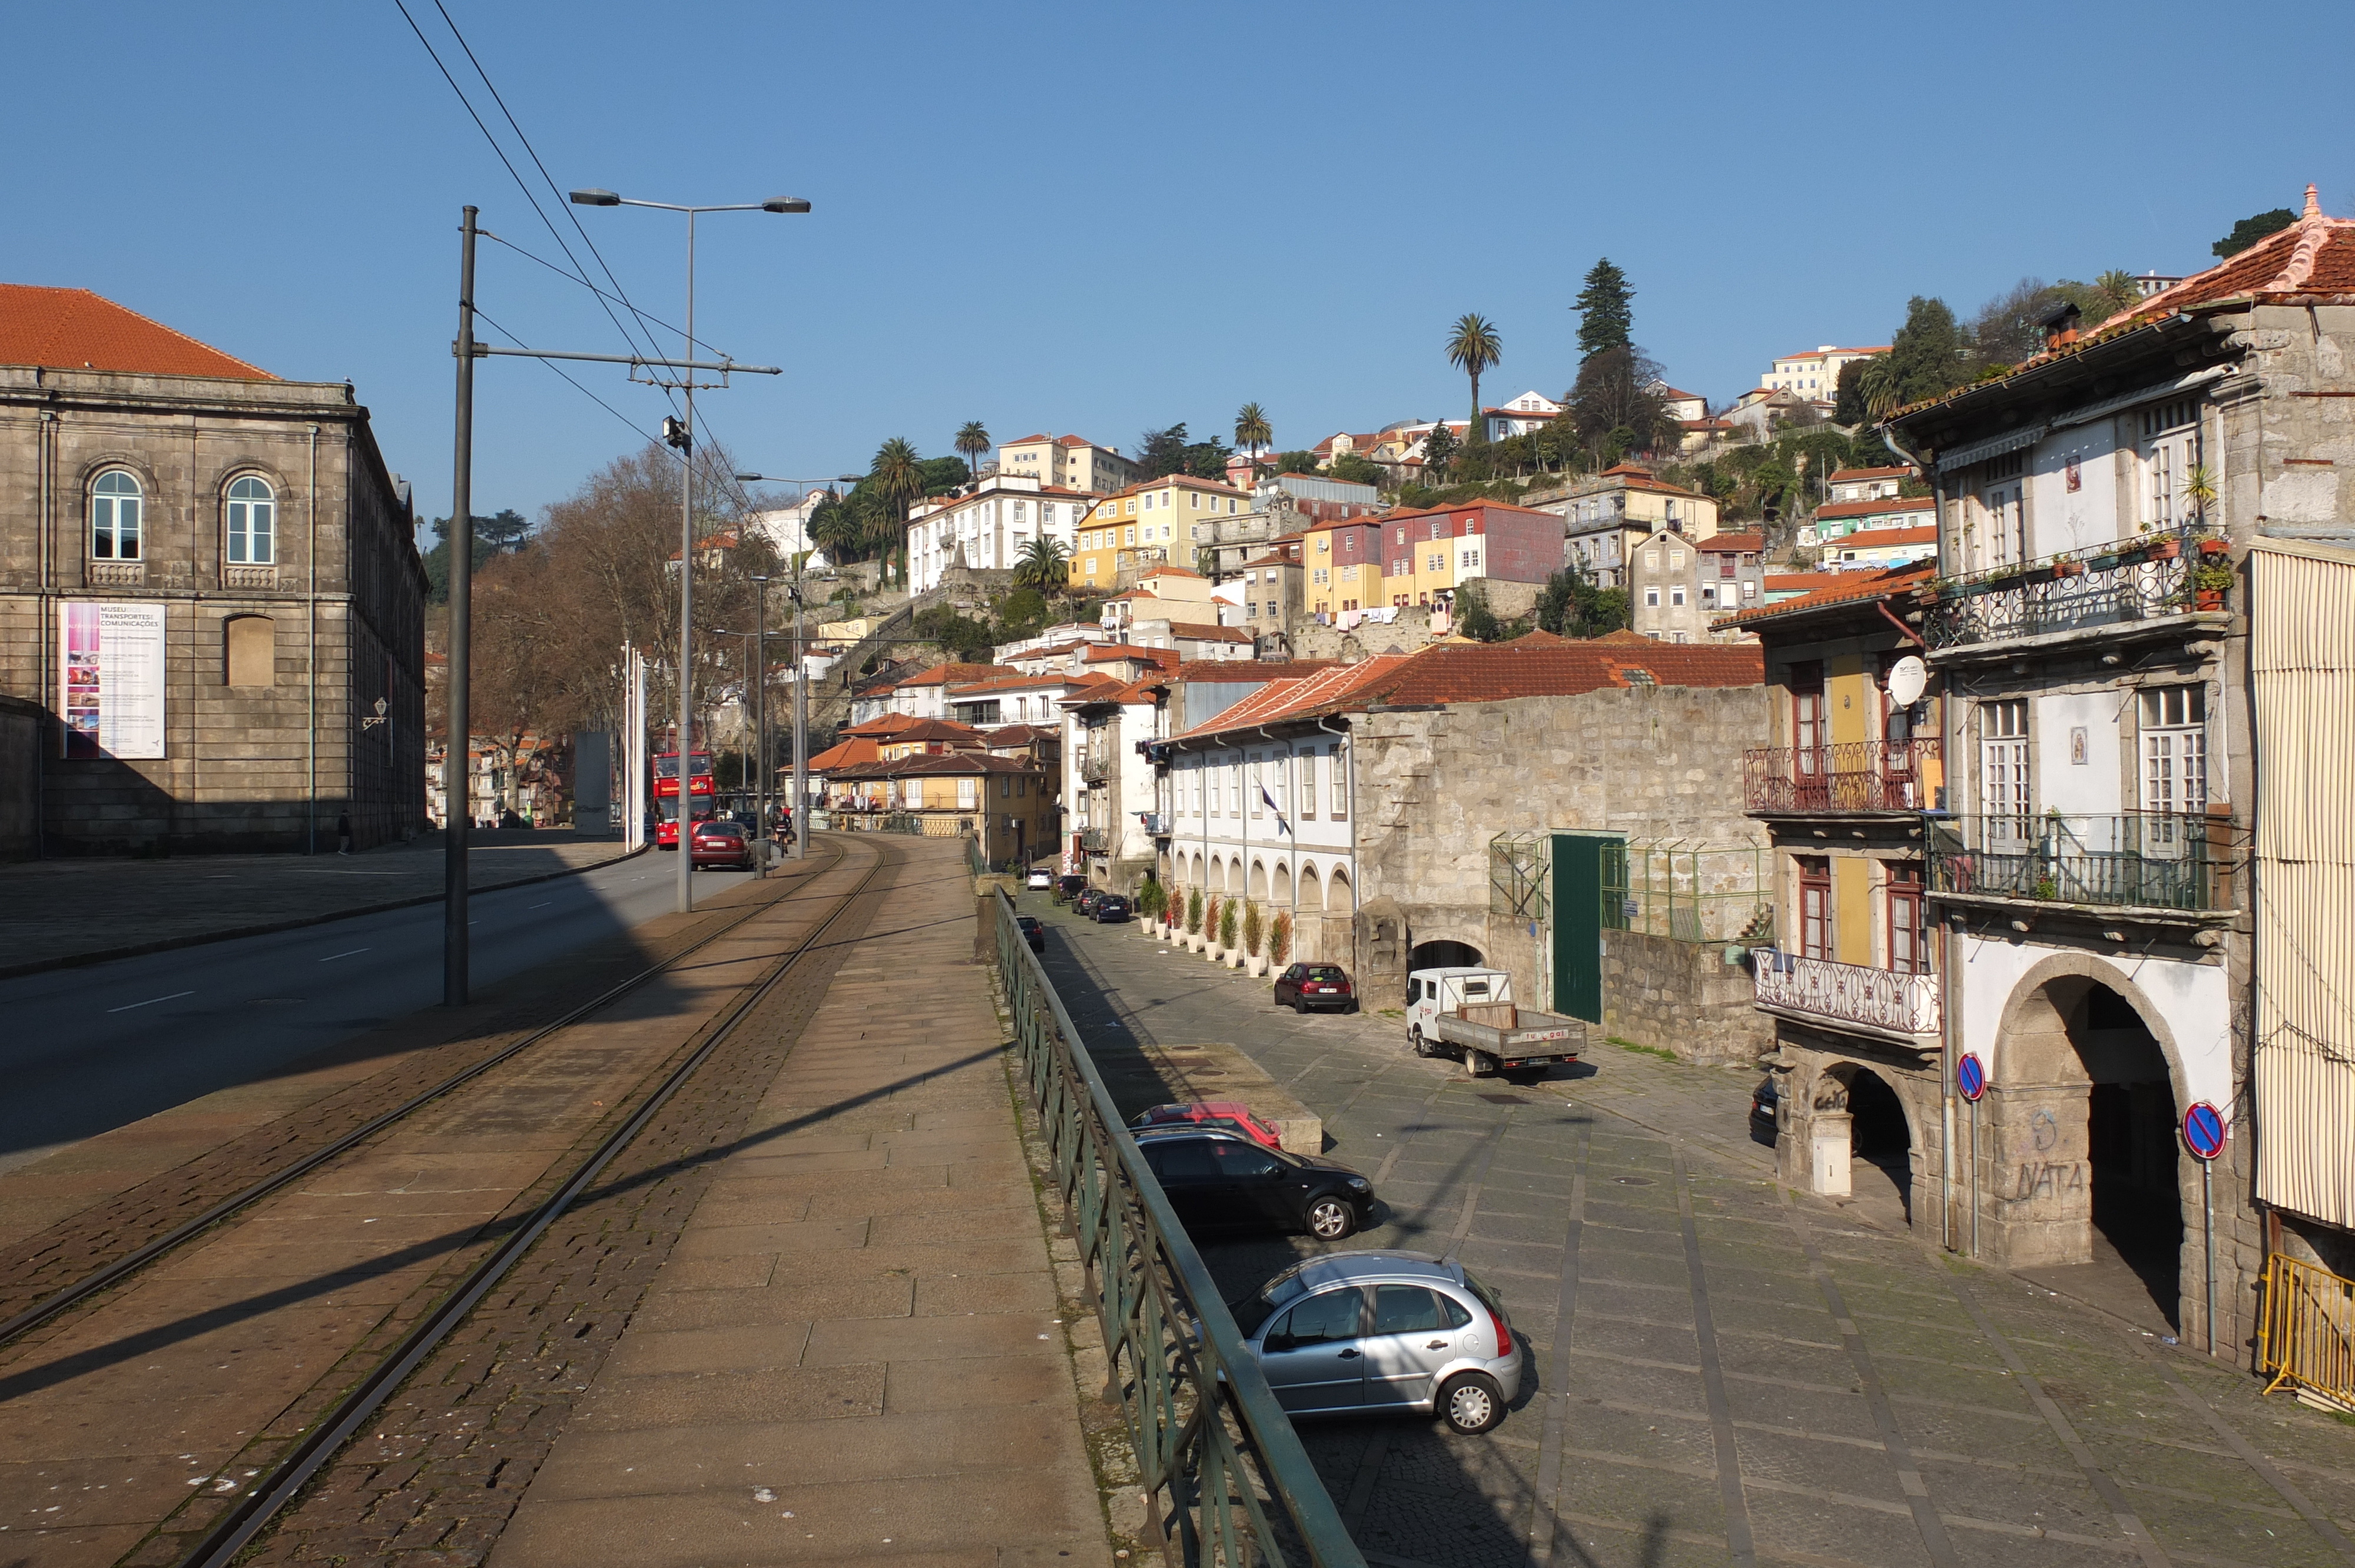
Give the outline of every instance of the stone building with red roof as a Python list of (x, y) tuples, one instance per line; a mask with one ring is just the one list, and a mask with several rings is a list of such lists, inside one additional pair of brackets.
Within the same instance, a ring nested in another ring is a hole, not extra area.
[[(1896, 412), (1887, 428), (1930, 479), (1941, 535), (1938, 577), (1919, 597), (1923, 658), (1946, 682), (1947, 801), (1923, 826), (1927, 888), (1945, 950), (1943, 1083), (1968, 1053), (1986, 1072), (1981, 1136), (2006, 1154), (2000, 1178), (1939, 1161), (1940, 1234), (1999, 1266), (2131, 1274), (2188, 1344), (2249, 1345), (2269, 1255), (2355, 1274), (2355, 841), (2347, 829), (2355, 745), (2347, 702), (2355, 683), (2355, 495), (2345, 474), (2355, 449), (2355, 221), (2323, 213), (2312, 186), (2294, 224), (2096, 323), (2052, 318), (2045, 350), (1999, 376)], [(2215, 1107), (2230, 1135), (2211, 1166), (2185, 1149), (2181, 1119), (2201, 1104)], [(1916, 1116), (1910, 1145), (1926, 1161), (1937, 1144)], [(1962, 1112), (1949, 1090), (1931, 1108), (1941, 1118)]]
[(0, 853), (332, 849), (345, 815), (363, 848), (425, 827), (424, 570), (414, 547), (410, 488), (388, 468), (349, 384), (291, 382), (86, 290), (0, 283), (0, 694), (29, 708), (40, 738), (7, 759), (41, 811)]
[[(1241, 898), (1295, 917), (1296, 956), (1348, 963), (1372, 1005), (1396, 1004), (1410, 969), (1447, 962), (1490, 963), (1511, 970), (1525, 1001), (1576, 1012), (1612, 1033), (1704, 1059), (1747, 1059), (1767, 1038), (1742, 971), (1723, 972), (1723, 941), (1756, 920), (1764, 832), (1742, 813), (1740, 755), (1766, 736), (1761, 656), (1755, 644), (1666, 645), (1626, 634), (1581, 642), (1539, 633), (1505, 644), (1453, 643), (1306, 670), (1250, 689), (1220, 712), (1186, 717), (1158, 747), (1159, 873), (1175, 885)], [(1600, 883), (1501, 913), (1491, 904), (1492, 860), (1502, 839), (1537, 847), (1539, 880), (1563, 874), (1550, 862), (1558, 832), (1643, 856), (1671, 839), (1687, 846), (1688, 862), (1660, 872), (1661, 895), (1633, 918), (1618, 914), (1630, 889), (1621, 874), (1606, 930), (1556, 941), (1553, 908), (1603, 909)], [(1665, 888), (1672, 874), (1698, 880), (1703, 902), (1677, 916)]]

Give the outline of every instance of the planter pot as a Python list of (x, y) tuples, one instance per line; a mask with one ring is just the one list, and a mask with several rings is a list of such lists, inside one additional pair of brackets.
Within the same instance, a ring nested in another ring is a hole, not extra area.
[(2087, 564), (2088, 569), (2096, 572), (2106, 572), (2116, 569), (2126, 560), (2136, 557), (2114, 554), (2092, 556)]
[(1250, 977), (1256, 978), (1262, 977), (1267, 972), (1267, 960), (1264, 957), (1252, 956), (1246, 959), (1246, 968)]
[(2077, 562), (2055, 563), (2052, 568), (2052, 574), (2055, 578), (2072, 577), (2082, 574), (2084, 569), (2083, 564)]
[(2224, 609), (2224, 589), (2194, 589), (2194, 609), (2202, 611), (2218, 610)]
[(2151, 541), (2147, 549), (2147, 558), (2156, 561), (2176, 558), (2179, 553), (2180, 541), (2174, 538), (2165, 538)]
[(2229, 541), (2222, 538), (2204, 538), (2199, 541), (2199, 550), (2201, 556), (2214, 557), (2228, 555), (2231, 547)]

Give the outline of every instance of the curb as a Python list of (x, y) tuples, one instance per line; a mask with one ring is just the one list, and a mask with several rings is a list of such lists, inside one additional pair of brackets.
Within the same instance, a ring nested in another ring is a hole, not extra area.
[[(319, 914), (78, 953), (26, 964), (0, 966), (1, 980), (245, 938), (277, 933), (349, 918), (385, 913), (443, 901), (444, 894), (436, 893)], [(612, 865), (650, 852), (653, 846), (647, 845), (605, 861), (469, 888), (470, 895), (548, 882)]]

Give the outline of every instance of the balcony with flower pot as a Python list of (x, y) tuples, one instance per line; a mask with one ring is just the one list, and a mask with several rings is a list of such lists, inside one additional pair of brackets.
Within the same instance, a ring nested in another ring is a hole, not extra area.
[(2222, 627), (2225, 611), (2232, 581), (2225, 541), (2199, 534), (2158, 533), (1934, 581), (1923, 591), (1923, 635), (1934, 663), (2013, 657), (2020, 645), (2206, 635)]
[(1944, 783), (1940, 738), (1934, 736), (1897, 740), (1829, 743), (1812, 747), (1787, 746), (1753, 748), (1744, 753), (1745, 812), (1759, 817), (1912, 813), (1934, 808)]

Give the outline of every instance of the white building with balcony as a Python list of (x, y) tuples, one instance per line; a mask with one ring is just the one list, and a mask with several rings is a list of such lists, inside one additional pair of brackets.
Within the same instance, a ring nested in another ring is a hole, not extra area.
[(1060, 542), (1068, 555), (1075, 546), (1079, 520), (1094, 500), (1092, 494), (1050, 485), (1029, 476), (1000, 474), (982, 479), (959, 494), (931, 499), (911, 511), (907, 532), (907, 568), (911, 591), (919, 595), (937, 587), (953, 566), (979, 570), (1012, 570), (1035, 541), (1044, 537)]

